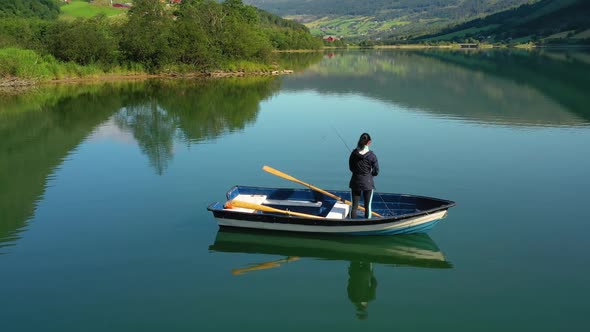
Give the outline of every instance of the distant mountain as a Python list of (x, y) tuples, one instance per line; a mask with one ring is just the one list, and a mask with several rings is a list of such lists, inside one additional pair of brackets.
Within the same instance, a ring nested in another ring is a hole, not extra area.
[(400, 35), (412, 33), (422, 34), (437, 31), (453, 23), (463, 22), (488, 15), (524, 4), (533, 2), (537, 0), (369, 0), (365, 1), (355, 0), (243, 0), (247, 3), (281, 16), (291, 18), (305, 23), (316, 34), (331, 34), (347, 36), (373, 36)]
[(343, 16), (349, 15), (356, 16), (373, 16), (377, 19), (388, 19), (417, 14), (422, 17), (443, 17), (459, 19), (460, 17), (491, 13), (530, 2), (530, 0), (371, 0), (367, 1), (351, 0), (244, 0), (244, 2), (282, 16), (297, 15), (305, 15), (324, 16), (328, 15)]
[(532, 4), (526, 4), (516, 8), (471, 21), (446, 29), (441, 32), (420, 38), (426, 40), (463, 40), (470, 39), (498, 41), (516, 41), (520, 42), (537, 41), (545, 42), (560, 41), (581, 42), (590, 40), (590, 1), (584, 0), (542, 0)]

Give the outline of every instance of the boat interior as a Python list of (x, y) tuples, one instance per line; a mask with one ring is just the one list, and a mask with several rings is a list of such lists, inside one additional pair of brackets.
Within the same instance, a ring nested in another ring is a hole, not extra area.
[[(349, 216), (350, 206), (312, 190), (308, 189), (267, 188), (240, 186), (234, 186), (226, 194), (228, 201), (235, 200), (277, 209), (306, 214), (332, 219), (345, 219)], [(409, 195), (382, 193), (375, 192), (373, 197), (372, 210), (385, 217), (389, 217), (417, 213), (434, 209), (448, 204), (452, 202), (425, 197)], [(246, 208), (230, 206), (226, 203), (217, 203), (213, 208), (243, 212), (264, 214), (271, 213)], [(347, 191), (329, 191), (345, 200), (351, 200), (351, 193)]]

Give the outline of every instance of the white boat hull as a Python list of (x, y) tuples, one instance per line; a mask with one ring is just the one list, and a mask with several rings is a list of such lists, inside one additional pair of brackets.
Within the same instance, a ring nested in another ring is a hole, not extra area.
[(415, 232), (426, 231), (431, 228), (447, 215), (447, 210), (439, 211), (433, 213), (386, 223), (362, 225), (352, 225), (348, 226), (344, 225), (333, 226), (313, 225), (291, 224), (242, 220), (223, 218), (216, 218), (219, 226), (282, 231), (312, 233), (322, 233), (356, 235), (371, 235), (415, 233)]

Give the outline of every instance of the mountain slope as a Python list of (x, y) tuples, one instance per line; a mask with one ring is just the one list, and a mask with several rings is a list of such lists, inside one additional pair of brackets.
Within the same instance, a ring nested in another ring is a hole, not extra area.
[(588, 39), (587, 32), (590, 27), (590, 2), (583, 0), (544, 0), (531, 4), (527, 4), (517, 8), (505, 11), (483, 18), (470, 21), (445, 30), (439, 33), (421, 38), (427, 40), (463, 40), (469, 38), (479, 39), (483, 38), (498, 41), (518, 40), (523, 41), (535, 41), (545, 39)]
[(459, 18), (465, 15), (475, 15), (495, 12), (531, 1), (527, 0), (371, 0), (367, 1), (349, 0), (246, 0), (243, 1), (282, 16), (293, 15), (309, 15), (322, 16), (331, 15), (344, 16), (348, 15), (361, 16), (374, 16), (378, 19), (389, 19), (412, 14), (419, 14), (424, 17), (444, 17)]
[(418, 33), (423, 34), (427, 31), (433, 32), (441, 29), (452, 23), (463, 22), (475, 18), (487, 15), (534, 1), (535, 0), (370, 0), (364, 1), (350, 0), (243, 0), (247, 3), (284, 17), (292, 18), (305, 23), (316, 34), (333, 34), (347, 36), (369, 36), (376, 37), (390, 35), (402, 35), (410, 33)]

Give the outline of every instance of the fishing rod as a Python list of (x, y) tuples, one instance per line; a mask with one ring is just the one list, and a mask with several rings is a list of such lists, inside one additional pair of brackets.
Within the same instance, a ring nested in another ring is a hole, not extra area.
[(349, 146), (348, 146), (346, 142), (343, 138), (339, 133), (337, 129), (333, 126), (332, 127), (334, 131), (335, 131), (337, 135), (346, 147), (350, 153), (351, 151), (352, 153), (352, 148), (351, 150)]

